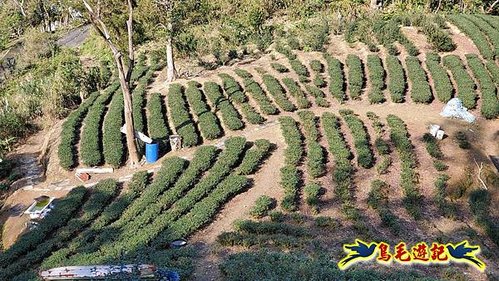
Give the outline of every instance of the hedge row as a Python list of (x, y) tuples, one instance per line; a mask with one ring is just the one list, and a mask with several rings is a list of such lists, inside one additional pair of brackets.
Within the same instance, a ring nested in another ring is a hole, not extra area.
[[(101, 257), (94, 257), (99, 261), (119, 257), (121, 251), (127, 249), (131, 251), (148, 244), (154, 240), (161, 242), (161, 235), (165, 230), (167, 235), (168, 227), (184, 214), (195, 207), (197, 202), (207, 195), (209, 197), (218, 191), (218, 186), (226, 177), (232, 169), (240, 160), (245, 148), (246, 140), (240, 136), (226, 140), (225, 145), (226, 148), (220, 156), (214, 166), (208, 171), (208, 175), (200, 180), (192, 189), (188, 190), (193, 180), (187, 182), (183, 181), (178, 187), (174, 187), (158, 200), (156, 204), (149, 206), (141, 216), (135, 219), (148, 224), (137, 227), (135, 220), (133, 221), (134, 227), (128, 223), (124, 232), (120, 234), (116, 243), (102, 246), (100, 251), (105, 254)], [(170, 205), (171, 207), (163, 212), (158, 213), (156, 208), (167, 209)], [(187, 188), (188, 192), (182, 191), (179, 188)], [(238, 182), (233, 184), (238, 187)], [(153, 209), (157, 212), (148, 211)]]
[(241, 220), (234, 223), (234, 228), (239, 232), (251, 234), (263, 235), (267, 235), (280, 234), (287, 235), (295, 237), (304, 237), (309, 236), (308, 231), (303, 227), (293, 225), (280, 222), (270, 222), (272, 221), (257, 222), (249, 220)]
[(335, 192), (342, 203), (342, 210), (348, 219), (355, 220), (359, 219), (359, 214), (357, 209), (355, 208), (353, 199), (351, 196), (350, 190), (353, 185), (353, 178), (354, 168), (351, 163), (352, 156), (353, 156), (345, 140), (341, 131), (339, 118), (329, 112), (325, 112), (322, 116), (321, 121), (327, 141), (329, 145), (329, 152), (334, 156), (335, 166), (333, 173), (333, 179), (336, 184)]
[(296, 211), (298, 207), (299, 191), (300, 187), (302, 184), (301, 175), (301, 171), (294, 166), (286, 165), (280, 169), (281, 178), (280, 185), (284, 190), (284, 197), (281, 203), (282, 209), (289, 212)]
[(418, 58), (410, 56), (406, 58), (406, 63), (407, 67), (408, 77), (411, 83), (411, 89), (410, 93), (412, 100), (416, 103), (424, 103), (428, 104), (433, 100), (433, 96), (431, 90), (426, 73), (422, 67)]
[(318, 106), (323, 107), (329, 107), (330, 105), (329, 101), (324, 97), (326, 97), (323, 91), (317, 87), (313, 85), (310, 85), (306, 84), (305, 86), (307, 93), (315, 98), (315, 102)]
[(390, 91), (391, 97), (392, 102), (399, 103), (403, 103), (405, 100), (405, 94), (407, 86), (405, 73), (402, 65), (399, 59), (396, 56), (390, 55), (386, 58), (387, 70), (389, 79), (388, 80), (388, 90)]
[(101, 212), (117, 191), (117, 182), (111, 178), (100, 182), (94, 187), (87, 201), (82, 206), (79, 212), (79, 215), (70, 219), (67, 224), (51, 234), (50, 238), (45, 240), (36, 246), (36, 248), (27, 253), (23, 258), (18, 259), (2, 270), (0, 277), (3, 280), (8, 280), (22, 271), (32, 267), (53, 251), (61, 247), (61, 245), (78, 233), (94, 220)]
[(468, 201), (471, 211), (478, 225), (480, 225), (495, 244), (499, 246), (499, 227), (495, 218), (491, 217), (491, 206), (492, 202), (491, 195), (488, 190), (478, 189), (480, 190), (474, 190), (470, 195)]
[(90, 166), (95, 166), (101, 164), (103, 159), (101, 138), (102, 134), (101, 127), (106, 108), (106, 105), (114, 94), (119, 95), (122, 93), (118, 92), (119, 84), (114, 84), (101, 94), (89, 109), (88, 113), (84, 121), (80, 144), (80, 154), (83, 164)]
[(439, 55), (435, 53), (426, 53), (426, 65), (429, 71), (432, 78), (434, 87), (435, 93), (438, 99), (442, 102), (447, 103), (452, 97), (454, 89), (451, 81), (446, 71), (441, 64), (441, 59)]
[(58, 154), (59, 160), (61, 167), (67, 170), (74, 168), (77, 164), (78, 158), (76, 147), (79, 138), (79, 134), (82, 122), (89, 109), (95, 101), (99, 96), (98, 92), (92, 94), (74, 111), (68, 116), (62, 127), (62, 130), (60, 136), (60, 143), (58, 149)]
[(124, 123), (124, 102), (122, 93), (116, 92), (113, 97), (109, 106), (108, 107), (108, 111), (103, 122), (102, 135), (103, 154), (105, 162), (115, 168), (120, 167), (123, 163), (126, 154), (124, 142), (124, 136), (121, 132), (121, 128)]
[(234, 72), (240, 77), (244, 79), (250, 79), (254, 76), (251, 73), (243, 69), (235, 69)]
[(310, 68), (315, 72), (318, 74), (318, 73), (322, 73), (324, 71), (324, 67), (322, 63), (318, 60), (313, 60), (311, 61), (310, 62)]
[(263, 113), (269, 115), (273, 115), (278, 114), (278, 109), (273, 105), (271, 101), (268, 97), (264, 92), (260, 85), (252, 79), (250, 78), (245, 78), (244, 81), (244, 86), (246, 91), (256, 102)]
[[(9, 248), (0, 254), (0, 267), (5, 268), (23, 255), (36, 248), (40, 244), (47, 239), (51, 233), (64, 226), (73, 216), (81, 206), (83, 203), (87, 188), (80, 186), (71, 190), (66, 197), (54, 201), (53, 203), (55, 207), (40, 223), (35, 229), (23, 235)], [(7, 280), (4, 277), (3, 280)]]
[(360, 98), (362, 91), (364, 87), (364, 69), (363, 64), (361, 60), (358, 56), (352, 54), (348, 54), (346, 60), (346, 64), (348, 68), (348, 89), (350, 94), (350, 98), (355, 100)]
[(269, 211), (273, 209), (275, 205), (275, 199), (272, 198), (266, 195), (261, 195), (263, 196), (258, 197), (250, 211), (250, 215), (255, 218), (261, 218), (267, 216)]
[(426, 36), (433, 49), (439, 52), (448, 52), (452, 51), (456, 49), (456, 45), (453, 41), (449, 34), (442, 30), (439, 25), (434, 23), (433, 20), (428, 19), (426, 20), (422, 20), (420, 24), (418, 24), (422, 31)]
[(204, 225), (210, 222), (218, 212), (221, 206), (223, 205), (233, 197), (242, 192), (250, 185), (250, 180), (242, 176), (230, 175), (218, 185), (216, 189), (205, 198), (193, 206), (190, 212), (168, 226), (168, 229), (164, 230), (154, 242), (153, 244), (156, 248), (168, 245), (170, 242), (183, 237), (187, 237)]
[(362, 120), (350, 110), (341, 110), (340, 115), (342, 116), (350, 130), (354, 139), (354, 145), (356, 149), (357, 155), (357, 161), (360, 166), (364, 168), (370, 168), (374, 165), (375, 161), (374, 157), (369, 140), (369, 135), (366, 129)]
[(262, 124), (265, 120), (248, 102), (248, 100), (241, 87), (239, 83), (231, 76), (227, 74), (223, 73), (218, 75), (222, 78), (224, 91), (229, 98), (231, 100), (238, 104), (245, 119), (251, 124)]
[(149, 180), (149, 174), (145, 171), (141, 171), (134, 174), (128, 186), (128, 189), (104, 209), (100, 215), (93, 221), (91, 225), (80, 233), (64, 248), (52, 253), (49, 257), (45, 259), (41, 265), (41, 269), (47, 269), (63, 265), (66, 265), (67, 259), (70, 255), (77, 253), (81, 248), (83, 246), (90, 242), (108, 225), (119, 218), (123, 212), (145, 189)]
[(493, 79), (493, 80), (497, 87), (499, 87), (499, 66), (494, 62), (496, 61), (486, 61), (486, 67)]
[(235, 108), (232, 104), (223, 94), (219, 85), (213, 82), (205, 82), (203, 88), (207, 97), (215, 108), (215, 110), (221, 112), (223, 122), (228, 129), (233, 130), (239, 130), (243, 128), (244, 124), (241, 119), (241, 117)]
[(442, 152), (436, 139), (429, 133), (425, 133), (422, 139), (425, 144), (427, 152), (434, 158), (438, 159), (442, 159), (444, 157), (443, 152)]
[(393, 44), (397, 41), (402, 45), (403, 45), (409, 55), (415, 56), (419, 54), (419, 51), (415, 45), (401, 32), (400, 27), (397, 21), (393, 20), (386, 20), (382, 18), (375, 20), (371, 27), (373, 31), (376, 36), (377, 41), (381, 44), (387, 47), (388, 50), (391, 55), (397, 55), (398, 51)]
[(273, 96), (275, 101), (279, 107), (281, 107), (284, 111), (291, 112), (296, 110), (296, 109), (295, 105), (291, 102), (289, 100), (285, 93), (285, 91), (277, 79), (272, 76), (268, 74), (264, 74), (262, 77), (264, 83), (269, 93)]
[(276, 71), (280, 73), (284, 73), (289, 72), (289, 69), (285, 66), (279, 63), (271, 63), (271, 67), (276, 70)]
[(144, 108), (146, 104), (146, 89), (148, 85), (152, 78), (155, 71), (154, 67), (151, 67), (143, 77), (138, 80), (138, 85), (133, 89), (132, 96), (132, 110), (134, 126), (136, 131), (142, 132), (146, 131), (145, 117), (145, 113)]
[(381, 58), (379, 56), (371, 54), (367, 56), (367, 66), (369, 74), (369, 79), (371, 86), (371, 92), (368, 94), (370, 103), (382, 103), (386, 100), (382, 91), (385, 87), (385, 72)]
[(299, 129), (296, 121), (292, 117), (284, 116), (279, 118), (280, 127), (287, 147), (284, 153), (285, 161), (285, 165), (297, 166), (300, 162), (303, 156), (304, 151), (302, 145), (302, 135)]
[(442, 214), (446, 217), (451, 217), (455, 216), (457, 210), (455, 205), (451, 203), (446, 199), (447, 190), (447, 181), (451, 178), (446, 174), (440, 174), (436, 179), (434, 184), (436, 189), (435, 196), (434, 200), (438, 208)]
[(169, 89), (168, 94), (168, 107), (170, 111), (170, 115), (174, 126), (177, 133), (181, 136), (182, 140), (182, 147), (191, 147), (196, 145), (200, 142), (200, 138), (197, 131), (188, 109), (182, 92), (183, 90), (182, 86), (178, 84), (172, 84)]
[(388, 194), (390, 193), (390, 189), (388, 184), (381, 180), (377, 179), (372, 181), (371, 182), (371, 188), (369, 192), (367, 201), (368, 205), (377, 211), (381, 219), (382, 224), (390, 229), (393, 234), (398, 235), (400, 232), (400, 225), (398, 219), (395, 214), (391, 211), (391, 207), (390, 203), (388, 199)]
[(191, 81), (186, 89), (185, 94), (188, 102), (193, 112), (197, 117), (198, 122), (202, 137), (205, 139), (211, 140), (216, 139), (222, 136), (223, 132), (218, 119), (216, 115), (211, 111), (207, 103), (205, 102), (203, 94), (198, 87), (198, 83)]
[(463, 17), (477, 26), (480, 30), (482, 32), (486, 35), (489, 40), (490, 44), (495, 56), (499, 56), (499, 31), (488, 23), (488, 22), (479, 17), (475, 15), (467, 15), (465, 14), (461, 16)]
[(310, 74), (306, 66), (303, 64), (297, 59), (289, 59), (289, 64), (290, 64), (292, 69), (300, 76), (310, 77)]
[(248, 175), (252, 174), (257, 171), (265, 158), (269, 155), (271, 148), (272, 144), (267, 140), (263, 139), (259, 139), (254, 142), (253, 148), (249, 149), (246, 153), (241, 163), (235, 171), (235, 174), (240, 175)]
[(471, 54), (467, 54), (466, 56), (468, 64), (474, 75), (480, 87), (481, 98), (482, 102), (481, 107), (481, 115), (488, 119), (493, 119), (499, 116), (499, 103), (498, 98), (496, 94), (496, 86), (484, 65), (481, 60), (477, 55)]
[(302, 125), (305, 133), (305, 137), (307, 153), (307, 158), (306, 162), (307, 170), (308, 175), (312, 178), (317, 178), (323, 176), (326, 172), (326, 157), (324, 149), (318, 142), (319, 134), (317, 126), (317, 117), (310, 111), (299, 111), (298, 114), (301, 120)]
[(164, 154), (168, 149), (169, 145), (169, 141), (168, 139), (171, 132), (168, 126), (168, 121), (166, 110), (164, 103), (163, 96), (158, 93), (154, 93), (149, 96), (147, 103), (148, 118), (147, 122), (148, 122), (149, 137), (159, 144), (160, 150)]
[(313, 213), (318, 213), (319, 209), (318, 206), (320, 198), (323, 192), (323, 191), (322, 187), (317, 183), (313, 182), (308, 184), (304, 187), (305, 201), (312, 209)]
[(470, 38), (475, 44), (483, 57), (487, 59), (494, 59), (494, 51), (490, 45), (486, 37), (482, 31), (478, 27), (468, 20), (461, 15), (451, 15), (447, 18), (449, 18), (453, 24), (454, 24)]
[(310, 108), (311, 106), (311, 102), (307, 99), (305, 94), (297, 83), (291, 78), (286, 77), (282, 79), (283, 84), (284, 84), (288, 91), (296, 100), (299, 109)]
[(401, 180), (400, 184), (404, 191), (405, 195), (403, 202), (409, 214), (413, 216), (416, 220), (421, 218), (421, 195), (417, 185), (418, 177), (415, 169), (417, 165), (416, 158), (412, 144), (409, 138), (409, 134), (403, 120), (394, 115), (390, 114), (386, 119), (391, 130), (390, 135), (391, 140), (395, 147), (399, 155), (401, 162)]
[(343, 64), (337, 59), (333, 57), (329, 54), (325, 53), (324, 58), (327, 63), (327, 72), (329, 76), (330, 80), (329, 85), (329, 91), (331, 95), (337, 99), (340, 103), (347, 99), (345, 91), (345, 84), (344, 80)]
[(463, 63), (459, 57), (455, 55), (448, 55), (443, 58), (443, 65), (447, 67), (451, 72), (455, 82), (457, 85), (457, 93), (458, 97), (462, 100), (464, 106), (468, 108), (468, 109), (472, 109), (476, 107), (476, 102), (477, 96), (475, 92), (476, 86), (473, 80), (468, 73)]

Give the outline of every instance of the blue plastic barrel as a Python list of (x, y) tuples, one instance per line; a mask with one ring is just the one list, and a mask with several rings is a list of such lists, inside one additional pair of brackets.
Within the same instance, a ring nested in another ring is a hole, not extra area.
[(149, 144), (146, 143), (145, 150), (146, 157), (146, 161), (149, 163), (153, 163), (157, 161), (158, 160), (159, 150), (159, 146), (157, 143), (153, 143)]

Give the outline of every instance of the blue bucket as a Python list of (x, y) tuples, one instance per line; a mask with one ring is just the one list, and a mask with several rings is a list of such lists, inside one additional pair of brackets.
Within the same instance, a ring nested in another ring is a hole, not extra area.
[(159, 150), (159, 146), (157, 143), (153, 143), (149, 144), (146, 143), (145, 150), (146, 157), (146, 161), (149, 163), (153, 163), (157, 161), (158, 160)]

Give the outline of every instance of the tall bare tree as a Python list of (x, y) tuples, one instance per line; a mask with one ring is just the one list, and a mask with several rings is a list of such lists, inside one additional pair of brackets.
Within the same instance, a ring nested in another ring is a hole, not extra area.
[(167, 82), (171, 82), (176, 79), (176, 75), (177, 76), (175, 67), (172, 42), (173, 42), (173, 13), (174, 5), (173, 0), (154, 0), (154, 2), (160, 11), (161, 18), (160, 23), (166, 34), (166, 44), (167, 66)]
[(128, 18), (126, 22), (126, 27), (128, 43), (128, 51), (127, 49), (128, 60), (124, 57), (123, 52), (113, 40), (110, 35), (108, 28), (101, 17), (100, 8), (100, 1), (98, 0), (95, 8), (90, 5), (87, 0), (83, 0), (84, 5), (90, 15), (90, 19), (94, 27), (107, 44), (112, 51), (117, 68), (121, 87), (124, 98), (124, 110), (126, 133), (126, 139), (130, 165), (135, 168), (139, 163), (139, 158), (135, 142), (135, 135), (132, 115), (131, 86), (130, 82), (134, 64), (133, 26), (133, 5), (132, 0), (127, 0)]

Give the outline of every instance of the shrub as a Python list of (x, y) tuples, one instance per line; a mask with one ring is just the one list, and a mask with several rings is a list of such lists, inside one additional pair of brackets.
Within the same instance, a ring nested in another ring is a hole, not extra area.
[(317, 73), (322, 73), (324, 70), (324, 68), (322, 64), (319, 60), (314, 60), (310, 61), (310, 66), (313, 71)]
[(320, 216), (315, 218), (315, 224), (317, 227), (324, 228), (329, 228), (334, 229), (338, 227), (339, 225), (339, 223), (334, 219), (330, 217)]
[(254, 147), (247, 151), (241, 163), (235, 171), (236, 174), (241, 175), (248, 175), (252, 174), (257, 170), (264, 159), (269, 155), (271, 148), (271, 143), (267, 140), (263, 139), (259, 139), (254, 142)]
[(381, 155), (386, 155), (390, 153), (391, 152), (390, 149), (388, 142), (387, 142), (380, 137), (377, 137), (375, 141), (375, 145), (377, 152)]
[(350, 54), (347, 55), (346, 64), (348, 68), (348, 85), (350, 96), (353, 100), (359, 99), (363, 89), (364, 85), (364, 70), (362, 62), (359, 57), (355, 55)]
[(337, 59), (326, 53), (325, 52), (324, 57), (327, 63), (327, 72), (329, 76), (330, 80), (329, 84), (329, 91), (331, 95), (337, 99), (341, 104), (345, 99), (346, 101), (345, 86), (344, 79), (343, 66), (341, 62)]
[(241, 104), (247, 102), (247, 98), (245, 94), (244, 94), (240, 85), (233, 77), (225, 73), (221, 73), (218, 75), (222, 80), (223, 88), (227, 97), (229, 98), (229, 100), (237, 104)]
[(66, 120), (62, 126), (62, 130), (60, 136), (60, 143), (58, 148), (58, 152), (59, 162), (62, 168), (68, 170), (73, 168), (77, 165), (78, 157), (76, 147), (82, 122), (89, 109), (98, 97), (100, 95), (97, 93), (93, 93), (80, 105), (78, 109), (74, 111), (68, 116)]
[(312, 208), (316, 213), (318, 210), (318, 205), (320, 197), (322, 192), (322, 188), (319, 184), (315, 183), (309, 183), (311, 184), (307, 184), (304, 188), (305, 200), (308, 205), (312, 207)]
[(259, 106), (261, 111), (265, 114), (270, 115), (274, 115), (278, 113), (278, 109), (273, 105), (271, 101), (264, 92), (260, 85), (250, 78), (245, 78), (244, 81), (245, 89), (248, 94), (256, 101)]
[(268, 212), (271, 219), (271, 221), (276, 222), (280, 222), (284, 221), (285, 217), (285, 216), (282, 212), (273, 210), (275, 211)]
[(326, 165), (326, 157), (324, 149), (318, 142), (319, 133), (317, 127), (317, 119), (313, 113), (309, 111), (300, 111), (298, 114), (300, 118), (304, 128), (305, 132), (305, 136), (307, 148), (307, 163), (306, 161), (308, 175), (313, 178), (317, 178), (323, 176), (326, 171), (325, 163)]
[(370, 103), (383, 103), (385, 100), (384, 95), (382, 91), (385, 87), (385, 83), (384, 81), (385, 77), (385, 73), (382, 62), (379, 56), (375, 55), (368, 55), (367, 60), (367, 66), (369, 73), (369, 79), (371, 86), (371, 91), (368, 95), (369, 97)]
[(264, 74), (262, 77), (265, 85), (269, 93), (273, 96), (275, 101), (278, 105), (280, 107), (285, 111), (291, 112), (296, 110), (296, 108), (294, 104), (289, 101), (285, 93), (285, 91), (277, 79), (272, 76), (268, 74)]
[(261, 218), (267, 216), (270, 210), (271, 211), (275, 206), (275, 199), (265, 195), (262, 195), (256, 200), (255, 205), (251, 208), (250, 213), (250, 215), (256, 218)]
[(233, 130), (239, 130), (244, 128), (244, 123), (243, 123), (239, 114), (232, 104), (222, 93), (219, 85), (213, 82), (204, 82), (204, 90), (206, 95), (214, 107), (216, 111), (220, 111), (222, 115), (222, 119), (224, 124), (228, 129)]
[(243, 69), (235, 69), (234, 72), (239, 76), (244, 79), (251, 79), (253, 76), (247, 71)]
[(132, 95), (132, 114), (135, 131), (136, 130), (140, 132), (145, 132), (146, 129), (144, 120), (145, 116), (145, 112), (144, 109), (146, 101), (146, 89), (154, 74), (155, 69), (151, 66), (144, 76), (139, 79), (137, 85), (133, 90)]
[(313, 83), (316, 87), (323, 88), (327, 86), (327, 82), (318, 74), (314, 77), (313, 82)]
[(434, 160), (433, 163), (434, 168), (438, 171), (443, 171), (447, 170), (448, 166), (443, 162), (439, 160)]
[(458, 131), (455, 135), (455, 139), (457, 140), (458, 144), (461, 149), (469, 149), (471, 146), (466, 135), (463, 131)]
[(182, 142), (182, 147), (191, 147), (197, 145), (200, 141), (199, 135), (197, 130), (191, 117), (184, 98), (183, 93), (183, 87), (178, 84), (171, 84), (168, 93), (168, 107), (170, 111), (170, 115), (174, 126), (177, 133), (181, 136)]
[(479, 50), (482, 56), (487, 59), (494, 59), (494, 51), (491, 47), (486, 37), (482, 31), (475, 25), (464, 17), (459, 15), (451, 15), (447, 18), (454, 24), (470, 38), (475, 44)]
[[(102, 93), (88, 110), (88, 113), (84, 121), (84, 126), (82, 132), (80, 144), (80, 154), (83, 164), (90, 166), (95, 166), (101, 164), (103, 160), (101, 138), (102, 140), (102, 132), (101, 128), (104, 115), (106, 109), (106, 105), (118, 89), (119, 86), (112, 86)], [(120, 96), (120, 93), (116, 94)]]
[(289, 65), (290, 63), (292, 69), (299, 75), (306, 76), (304, 77), (309, 77), (310, 75), (309, 71), (308, 70), (305, 65), (304, 65), (297, 59), (290, 59), (289, 61)]
[[(440, 28), (439, 24), (435, 24), (432, 20), (427, 17), (419, 25), (422, 31), (426, 36), (429, 42), (432, 46), (432, 48), (439, 52), (449, 52), (455, 50), (456, 46), (450, 36)], [(435, 17), (433, 20), (442, 19), (439, 17)], [(445, 26), (445, 21), (443, 23)]]
[(185, 93), (187, 100), (192, 110), (197, 117), (197, 120), (199, 124), (199, 128), (203, 137), (204, 138), (210, 140), (216, 139), (222, 136), (223, 134), (219, 121), (216, 115), (212, 112), (210, 108), (207, 104), (204, 99), (204, 95), (198, 87), (197, 83), (189, 83)]
[(287, 146), (285, 152), (284, 151), (285, 162), (287, 165), (296, 166), (299, 164), (303, 155), (302, 136), (298, 128), (296, 121), (291, 117), (285, 116), (279, 118), (279, 122), (284, 139)]
[(496, 85), (499, 85), (499, 66), (494, 62), (496, 61), (487, 61), (486, 63), (486, 67), (492, 77), (493, 80)]
[(476, 15), (463, 15), (464, 18), (473, 24), (487, 37), (490, 44), (491, 48), (494, 53), (495, 57), (499, 55), (499, 33), (496, 28), (493, 27), (493, 26), (483, 19)]
[(388, 172), (388, 168), (389, 168), (392, 162), (391, 157), (388, 155), (383, 155), (381, 158), (381, 159), (376, 166), (376, 170), (379, 175), (384, 174), (385, 174)]
[(289, 72), (289, 69), (285, 66), (279, 63), (271, 63), (271, 67), (276, 70), (276, 71), (280, 73), (284, 73)]
[(329, 107), (330, 105), (329, 101), (325, 98), (325, 95), (323, 91), (317, 87), (313, 85), (305, 85), (306, 91), (315, 98), (315, 102), (318, 106), (323, 107)]
[(357, 153), (357, 160), (359, 165), (364, 168), (371, 168), (374, 164), (375, 160), (370, 146), (369, 139), (369, 135), (363, 123), (360, 118), (350, 111), (340, 111), (340, 113), (346, 122), (353, 136), (354, 140), (354, 145), (356, 149)]
[(371, 189), (369, 192), (367, 201), (369, 206), (376, 210), (377, 210), (382, 222), (382, 224), (388, 226), (392, 232), (392, 233), (397, 234), (400, 232), (400, 226), (397, 218), (390, 209), (388, 200), (389, 186), (388, 184), (380, 180), (376, 179), (376, 180), (371, 181)]
[(440, 63), (441, 60), (439, 55), (434, 53), (426, 53), (426, 64), (429, 71), (432, 77), (435, 92), (437, 97), (440, 101), (445, 103), (449, 101), (452, 97), (454, 89), (446, 70), (442, 66)]
[(485, 67), (478, 56), (473, 54), (467, 54), (466, 56), (468, 63), (468, 65), (471, 69), (480, 86), (481, 97), (482, 101), (481, 106), (481, 115), (488, 119), (493, 119), (499, 116), (499, 102), (496, 93), (496, 86), (493, 81)]
[(442, 159), (444, 155), (443, 154), (438, 144), (436, 139), (430, 134), (429, 133), (425, 133), (423, 136), (423, 142), (425, 142), (427, 152), (434, 158), (438, 159)]
[(475, 218), (476, 222), (484, 229), (487, 234), (496, 245), (499, 245), (499, 228), (496, 221), (490, 217), (490, 213), (491, 197), (489, 191), (485, 190), (474, 190), (470, 195), (468, 200), (470, 207), (472, 213)]
[(464, 106), (469, 109), (473, 109), (476, 105), (476, 101), (477, 97), (475, 92), (476, 86), (474, 82), (466, 70), (464, 65), (459, 57), (455, 55), (448, 55), (443, 58), (443, 63), (451, 72), (457, 85), (457, 92), (458, 96), (462, 101)]
[(281, 206), (284, 210), (289, 212), (297, 210), (297, 203), (301, 181), (300, 171), (294, 166), (286, 165), (280, 169), (281, 175), (281, 179), (280, 184), (284, 191), (284, 197), (281, 203)]
[(147, 103), (147, 109), (149, 113), (148, 118), (149, 137), (151, 137), (154, 141), (159, 143), (160, 151), (164, 153), (168, 150), (169, 143), (168, 136), (171, 135), (171, 131), (169, 130), (167, 120), (167, 116), (163, 102), (163, 96), (158, 93), (154, 93), (149, 96)]
[(111, 102), (108, 108), (108, 112), (104, 119), (103, 126), (102, 142), (104, 159), (106, 163), (116, 168), (120, 167), (122, 165), (125, 155), (123, 139), (123, 135), (121, 132), (121, 127), (124, 123), (124, 106), (123, 95), (117, 92), (113, 97)]
[(386, 59), (387, 66), (389, 79), (388, 88), (390, 92), (392, 102), (401, 103), (405, 101), (406, 79), (403, 67), (398, 58), (394, 56), (388, 56)]
[(384, 124), (380, 121), (379, 116), (378, 116), (373, 112), (370, 111), (366, 113), (366, 116), (371, 120), (373, 128), (374, 128), (376, 135), (378, 135), (378, 138), (384, 131)]
[(285, 86), (290, 94), (295, 98), (297, 102), (298, 108), (302, 109), (304, 108), (308, 108), (312, 105), (311, 104), (309, 100), (307, 100), (305, 93), (301, 90), (300, 86), (292, 79), (287, 77), (282, 79), (282, 81)]
[(418, 58), (410, 56), (406, 58), (406, 63), (408, 72), (408, 76), (411, 82), (411, 97), (414, 102), (419, 103), (431, 103), (433, 98), (426, 74), (424, 70), (421, 66)]

